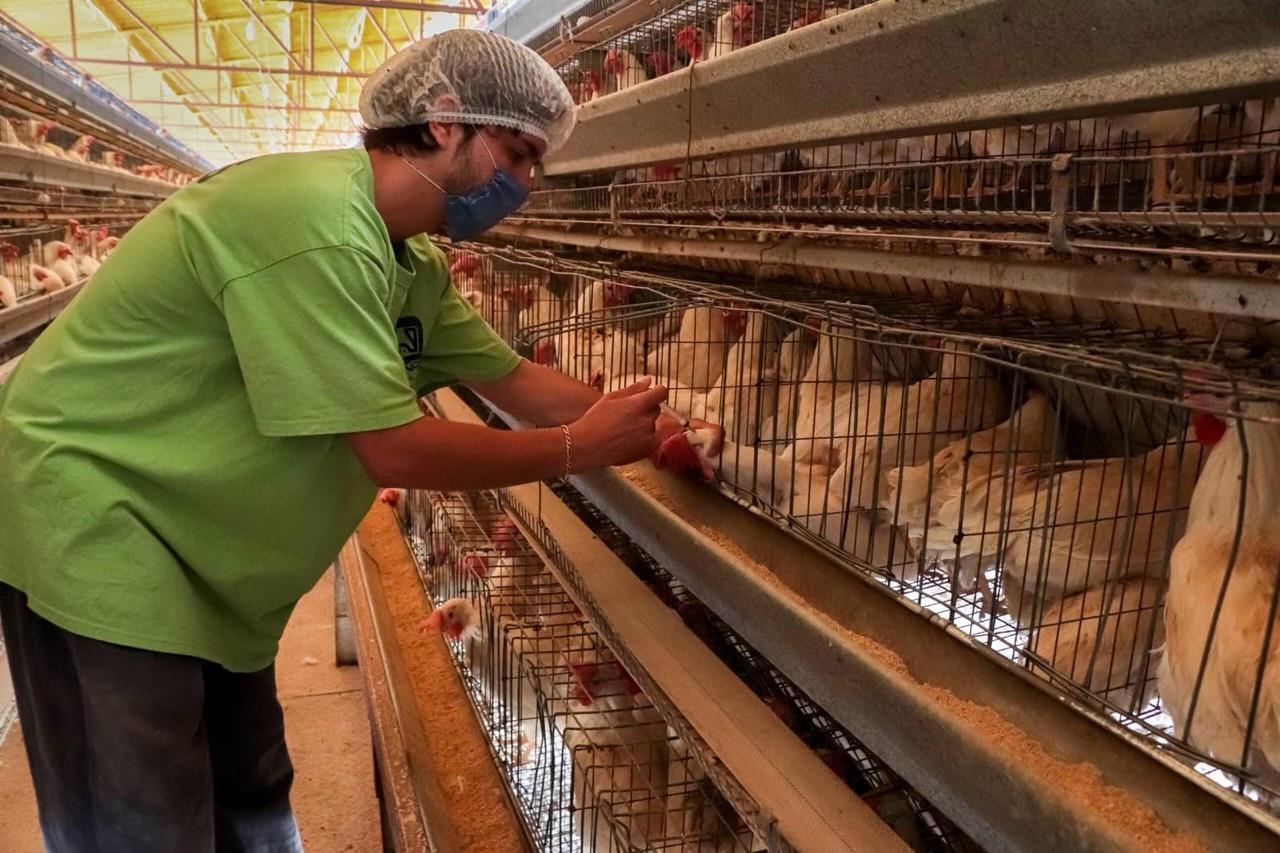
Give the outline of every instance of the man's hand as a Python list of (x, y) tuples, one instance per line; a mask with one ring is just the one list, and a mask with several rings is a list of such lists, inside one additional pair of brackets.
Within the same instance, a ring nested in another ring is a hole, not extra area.
[(568, 426), (575, 445), (574, 468), (580, 470), (632, 463), (648, 457), (656, 448), (659, 440), (654, 426), (659, 416), (659, 404), (667, 400), (668, 392), (664, 386), (652, 386), (649, 379), (645, 378), (628, 387), (605, 395), (580, 418)]

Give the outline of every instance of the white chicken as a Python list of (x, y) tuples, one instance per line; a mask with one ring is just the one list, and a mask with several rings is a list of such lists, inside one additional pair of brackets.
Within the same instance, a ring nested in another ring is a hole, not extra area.
[(1159, 576), (1164, 570), (1169, 548), (1181, 532), (1187, 503), (1204, 457), (1200, 445), (1179, 436), (1139, 457), (1082, 460), (1013, 469), (967, 488), (961, 509), (958, 499), (939, 509), (941, 529), (964, 529), (959, 541), (930, 541), (930, 550), (958, 549), (959, 557), (978, 553), (988, 560), (1002, 552), (1005, 595), (1011, 615), (1023, 626), (1034, 624), (1038, 612), (1054, 601), (1111, 580), (1142, 575)]
[(712, 41), (706, 51), (706, 58), (711, 61), (752, 43), (754, 39), (753, 26), (755, 15), (755, 7), (751, 3), (736, 2), (716, 20)]
[(55, 259), (50, 266), (53, 272), (59, 276), (67, 285), (74, 284), (79, 277), (72, 247), (64, 242), (59, 241)]
[(47, 267), (33, 264), (31, 268), (31, 288), (49, 294), (56, 292), (66, 287), (68, 283), (55, 272)]
[(16, 306), (18, 297), (17, 286), (14, 279), (10, 278), (9, 273), (20, 278), (20, 270), (16, 269), (16, 261), (22, 255), (17, 246), (7, 241), (0, 241), (0, 263), (4, 272), (0, 276), (0, 301), (4, 308), (11, 308)]
[[(1174, 549), (1169, 568), (1169, 588), (1164, 611), (1165, 645), (1157, 673), (1159, 692), (1177, 734), (1194, 746), (1226, 762), (1243, 765), (1267, 785), (1280, 785), (1280, 636), (1273, 607), (1280, 563), (1280, 542), (1275, 525), (1280, 512), (1280, 492), (1276, 488), (1280, 462), (1280, 404), (1245, 403), (1242, 417), (1223, 422), (1201, 413), (1194, 425), (1199, 440), (1213, 446), (1191, 497), (1185, 534)], [(1245, 734), (1252, 724), (1252, 742), (1245, 744)], [(1251, 721), (1251, 709), (1257, 701), (1256, 715)], [(1265, 682), (1257, 683), (1260, 669)], [(1262, 647), (1269, 633), (1270, 646)]]
[(644, 65), (634, 54), (626, 50), (614, 47), (608, 50), (603, 61), (603, 68), (607, 77), (614, 81), (614, 91), (620, 91), (647, 81), (649, 77)]
[(825, 321), (818, 336), (815, 352), (799, 385), (791, 444), (786, 455), (806, 463), (811, 455), (843, 455), (849, 439), (854, 399), (861, 385), (865, 386), (872, 373), (870, 351), (859, 330)]
[(658, 347), (648, 355), (645, 366), (648, 372), (665, 380), (703, 392), (710, 390), (723, 373), (728, 349), (741, 335), (746, 320), (745, 311), (706, 305), (700, 305), (684, 310), (679, 330), (672, 340)]
[(751, 311), (741, 337), (729, 350), (725, 368), (719, 381), (707, 393), (705, 418), (719, 422), (725, 429), (729, 441), (754, 444), (759, 438), (761, 421), (767, 414), (776, 414), (778, 406), (778, 344), (775, 327), (763, 311)]
[(581, 381), (601, 381), (596, 371), (606, 369), (610, 353), (606, 351), (613, 324), (621, 315), (622, 308), (630, 298), (631, 288), (619, 282), (595, 280), (590, 282), (578, 296), (573, 314), (560, 326), (563, 330), (553, 338), (557, 366), (561, 371)]
[(28, 148), (19, 137), (11, 120), (6, 117), (0, 116), (0, 145), (23, 148)]
[(89, 162), (91, 146), (95, 140), (94, 136), (90, 134), (86, 134), (77, 138), (73, 144), (66, 149), (65, 156), (69, 158), (82, 162)]
[(596, 338), (587, 383), (604, 392), (607, 387), (611, 389), (624, 386), (617, 386), (614, 377), (624, 376), (633, 376), (643, 370), (644, 362), (643, 352), (644, 342), (633, 334), (622, 328), (615, 328)]
[(1051, 402), (1042, 391), (1030, 391), (1026, 401), (1009, 419), (992, 428), (956, 439), (922, 464), (888, 471), (886, 479), (887, 488), (880, 505), (894, 515), (897, 524), (907, 527), (909, 537), (916, 541), (924, 536), (926, 522), (936, 524), (940, 507), (959, 496), (967, 483), (983, 480), (1008, 468), (1053, 461), (1060, 454), (1062, 441)]
[(791, 440), (802, 379), (808, 371), (818, 339), (817, 327), (800, 325), (785, 336), (779, 346), (778, 370), (779, 382), (776, 410), (764, 418), (761, 427), (761, 442), (784, 444)]
[(93, 276), (101, 266), (101, 263), (89, 253), (85, 253), (79, 259), (77, 263), (77, 269), (80, 276), (87, 279)]
[(100, 161), (103, 166), (114, 171), (125, 171), (123, 154), (115, 151), (104, 151), (100, 157)]
[(1073, 682), (1121, 707), (1144, 707), (1155, 689), (1154, 662), (1149, 660), (1152, 649), (1160, 645), (1165, 631), (1155, 616), (1166, 585), (1162, 579), (1140, 576), (1097, 586), (1057, 601), (1045, 609), (1027, 646), (1027, 651)]
[(71, 249), (70, 243), (60, 240), (51, 240), (42, 244), (39, 256), (32, 252), (33, 261), (37, 261), (41, 263), (45, 266), (52, 266), (59, 258), (64, 257), (63, 251)]
[[(463, 597), (446, 601), (431, 614), (425, 627), (441, 631), (446, 637), (463, 643), (462, 649), (473, 678), (491, 698), (502, 703), (515, 718), (521, 734), (514, 763), (525, 765), (533, 758), (541, 738), (540, 723), (546, 714), (564, 717), (572, 700), (561, 674), (585, 661), (599, 661), (600, 654), (589, 631), (583, 631), (581, 614), (574, 612), (540, 612), (536, 599), (521, 588), (531, 583), (530, 576), (544, 570), (536, 561), (501, 560), (483, 573), (488, 605), (478, 607)], [(495, 563), (491, 554), (486, 563)]]
[(948, 339), (940, 344), (941, 357), (936, 373), (909, 386), (893, 383), (872, 386), (859, 399), (869, 424), (878, 424), (878, 428), (858, 429), (843, 474), (838, 471), (834, 478), (843, 485), (853, 481), (851, 506), (873, 509), (888, 491), (887, 475), (892, 469), (921, 464), (947, 443), (999, 423), (1009, 409), (1008, 396), (993, 367), (964, 343)]
[(34, 119), (30, 119), (19, 125), (19, 134), (34, 151), (65, 159), (66, 153), (61, 147), (47, 141), (47, 136), (54, 125), (50, 122), (44, 122)]

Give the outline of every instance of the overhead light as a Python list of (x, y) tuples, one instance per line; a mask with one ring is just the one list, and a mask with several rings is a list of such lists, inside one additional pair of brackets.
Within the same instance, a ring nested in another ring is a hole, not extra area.
[(252, 17), (247, 20), (245, 27), (245, 35), (246, 41), (251, 42), (256, 41), (256, 27), (254, 19)]

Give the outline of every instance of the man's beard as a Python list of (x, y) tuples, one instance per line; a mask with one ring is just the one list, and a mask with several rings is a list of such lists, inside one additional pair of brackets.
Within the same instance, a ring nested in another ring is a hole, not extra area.
[[(489, 180), (490, 172), (483, 168), (483, 164), (477, 156), (477, 148), (482, 156), (483, 149), (477, 137), (479, 132), (475, 135), (471, 136), (452, 163), (443, 185), (448, 194), (465, 196), (477, 190)], [(484, 163), (488, 163), (488, 156), (483, 157)]]

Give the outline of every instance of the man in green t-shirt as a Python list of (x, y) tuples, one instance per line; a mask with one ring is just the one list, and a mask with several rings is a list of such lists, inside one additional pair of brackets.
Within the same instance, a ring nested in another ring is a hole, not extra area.
[[(292, 777), (272, 666), (281, 632), (298, 598), (317, 582), (382, 486), (459, 490), (503, 486), (643, 458), (652, 450), (662, 389), (639, 386), (603, 398), (584, 384), (519, 358), (453, 289), (443, 254), (420, 235), (445, 232), (455, 240), (469, 240), (521, 206), (538, 158), (563, 143), (574, 123), (572, 100), (560, 79), (534, 52), (496, 35), (458, 30), (425, 40), (393, 57), (371, 76), (361, 96), (364, 149), (267, 156), (230, 166), (180, 190), (130, 231), (85, 290), (34, 344), (0, 393), (0, 610), (46, 845), (49, 851), (292, 851), (301, 847), (287, 797)], [(418, 395), (460, 381), (538, 428), (507, 432), (422, 417)]]

